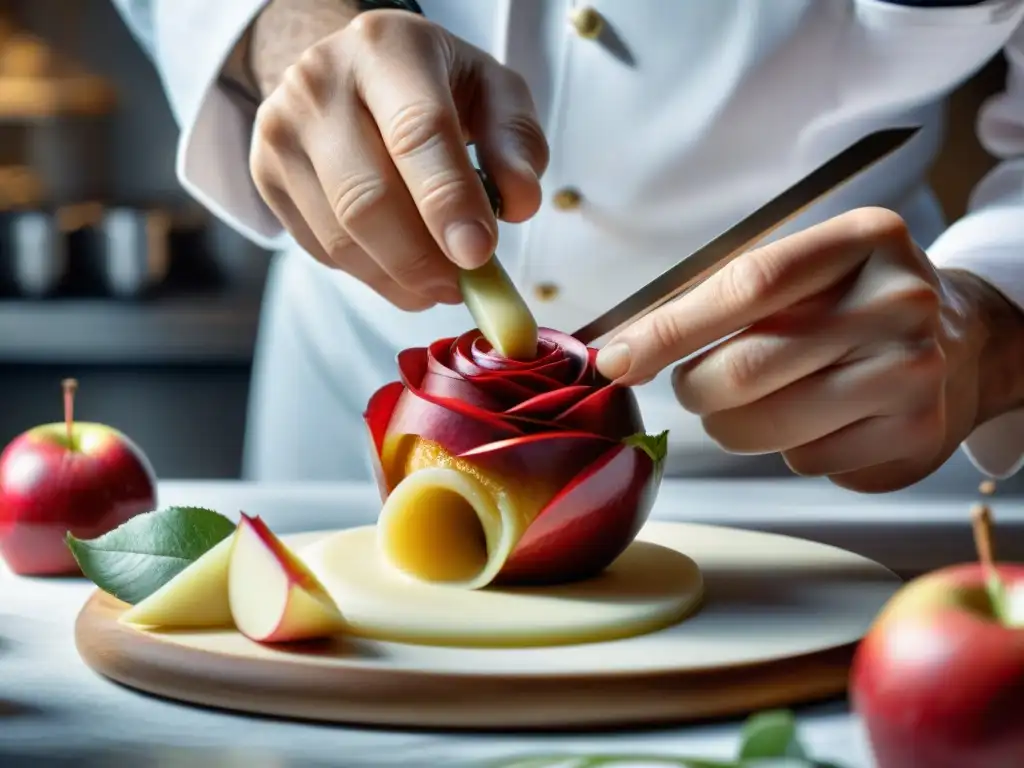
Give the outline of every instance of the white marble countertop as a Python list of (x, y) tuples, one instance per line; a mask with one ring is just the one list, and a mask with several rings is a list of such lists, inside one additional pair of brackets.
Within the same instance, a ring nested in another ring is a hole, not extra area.
[[(203, 710), (143, 696), (105, 681), (83, 665), (74, 647), (73, 622), (93, 586), (83, 580), (23, 579), (0, 569), (0, 766), (110, 765), (119, 759), (132, 766), (342, 766), (383, 765), (443, 766), (511, 758), (531, 753), (656, 753), (698, 757), (730, 758), (736, 747), (739, 721), (638, 732), (561, 736), (410, 733), (282, 722)], [(861, 496), (838, 490), (823, 482), (789, 479), (764, 481), (667, 481), (652, 517), (729, 525), (789, 533), (843, 546), (873, 558), (906, 575), (973, 557), (968, 512), (974, 491), (959, 496), (919, 493)], [(212, 507), (235, 519), (239, 510), (262, 515), (273, 529), (281, 533), (348, 526), (371, 521), (379, 505), (374, 490), (363, 486), (327, 485), (259, 486), (240, 483), (166, 482), (160, 487), (160, 505), (191, 504)], [(835, 761), (846, 768), (870, 768), (872, 764), (861, 729), (840, 701), (798, 710), (802, 737), (818, 759)], [(1024, 498), (994, 499), (1001, 559), (1024, 559)]]

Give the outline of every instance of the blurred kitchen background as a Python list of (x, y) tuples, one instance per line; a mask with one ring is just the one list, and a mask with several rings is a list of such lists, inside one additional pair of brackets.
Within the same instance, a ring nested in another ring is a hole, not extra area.
[[(228, 230), (189, 201), (174, 178), (177, 130), (154, 71), (107, 0), (0, 0), (0, 447), (29, 426), (61, 419), (60, 379), (72, 375), (80, 380), (77, 416), (119, 427), (143, 446), (162, 478), (227, 478), (239, 476), (251, 361), (269, 255)], [(1000, 57), (953, 98), (947, 150), (933, 176), (949, 216), (960, 216), (971, 187), (993, 162), (974, 140), (974, 120), (980, 100), (1002, 84), (1005, 68)]]
[(108, 0), (0, 0), (0, 446), (27, 427), (61, 418), (60, 380), (68, 375), (79, 378), (78, 417), (117, 426), (142, 445), (162, 477), (231, 478), (239, 475), (250, 367), (268, 256), (193, 205), (176, 182), (174, 167), (177, 130), (154, 71)]

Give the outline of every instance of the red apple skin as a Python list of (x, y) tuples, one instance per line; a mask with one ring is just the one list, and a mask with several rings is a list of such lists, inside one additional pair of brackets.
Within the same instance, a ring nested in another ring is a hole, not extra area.
[[(910, 582), (892, 598), (858, 648), (851, 671), (850, 687), (851, 703), (863, 721), (879, 768), (1019, 768), (1024, 765), (1024, 628), (1005, 627), (981, 612), (987, 604), (984, 570), (977, 564), (964, 564), (935, 571)], [(1006, 587), (1024, 589), (1024, 565), (1001, 565), (997, 567)]]
[[(319, 593), (324, 594), (325, 590), (315, 575), (269, 528), (259, 516), (251, 517), (242, 512), (239, 524), (239, 530), (245, 528), (252, 531), (266, 548), (280, 564), (283, 572), (289, 580), (291, 589), (297, 587), (312, 595)], [(266, 644), (287, 643), (297, 641), (321, 639), (327, 636), (322, 627), (311, 628), (307, 625), (297, 627), (286, 622), (287, 614), (283, 613), (279, 618), (278, 624), (266, 634), (259, 636), (246, 635), (252, 640)]]
[(65, 424), (48, 424), (29, 430), (13, 440), (0, 455), (0, 553), (13, 573), (26, 576), (78, 575), (80, 570), (65, 542), (68, 531), (79, 538), (91, 538), (102, 535), (138, 514), (151, 511), (157, 507), (156, 477), (151, 465), (140, 448), (121, 432), (103, 425), (79, 422), (73, 426), (77, 449), (69, 450)]
[(497, 584), (540, 585), (571, 582), (595, 576), (615, 560), (632, 542), (648, 518), (658, 493), (661, 477), (660, 469), (644, 451), (626, 445), (621, 445), (608, 452), (560, 492), (527, 528), (496, 579)]

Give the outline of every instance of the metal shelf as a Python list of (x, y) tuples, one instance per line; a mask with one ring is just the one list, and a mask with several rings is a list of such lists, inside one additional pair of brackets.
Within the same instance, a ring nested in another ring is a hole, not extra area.
[(207, 295), (172, 297), (126, 302), (111, 300), (0, 300), (0, 364), (138, 364), (143, 365), (223, 363), (248, 363), (252, 357), (258, 328), (261, 294), (257, 291)]

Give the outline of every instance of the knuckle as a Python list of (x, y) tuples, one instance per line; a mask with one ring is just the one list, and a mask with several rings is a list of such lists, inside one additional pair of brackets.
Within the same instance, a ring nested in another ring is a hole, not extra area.
[(399, 260), (388, 269), (392, 277), (401, 285), (413, 288), (418, 288), (425, 278), (431, 274), (434, 261), (428, 254), (421, 252), (404, 259)]
[(769, 246), (754, 254), (733, 261), (722, 273), (722, 278), (719, 282), (720, 300), (727, 307), (739, 308), (759, 304), (770, 295), (777, 278), (778, 269), (772, 256), (773, 248)]
[(253, 142), (249, 155), (249, 171), (254, 184), (265, 199), (274, 182), (273, 162), (265, 145)]
[(386, 131), (385, 141), (391, 155), (397, 159), (411, 157), (436, 145), (452, 125), (452, 119), (445, 107), (438, 102), (425, 100), (409, 104), (400, 110), (392, 120)]
[(347, 26), (348, 33), (364, 44), (376, 45), (384, 41), (394, 28), (397, 18), (391, 13), (371, 10), (357, 15)]
[(347, 229), (357, 227), (374, 214), (387, 199), (389, 190), (383, 179), (373, 174), (352, 175), (342, 181), (330, 196), (331, 207), (337, 221)]
[(291, 146), (296, 142), (294, 124), (287, 111), (281, 107), (281, 98), (272, 96), (258, 108), (254, 123), (254, 146), (266, 149), (281, 150)]
[(504, 129), (515, 144), (525, 152), (531, 164), (540, 176), (546, 169), (550, 161), (550, 149), (546, 138), (541, 127), (534, 118), (528, 115), (517, 115), (509, 118)]
[(469, 190), (465, 181), (455, 170), (446, 169), (434, 173), (423, 181), (417, 191), (418, 201), (425, 215), (433, 217), (441, 215), (469, 197)]
[(344, 233), (336, 233), (326, 244), (325, 250), (331, 262), (340, 268), (344, 268), (352, 261), (354, 241)]
[(753, 345), (747, 345), (741, 349), (733, 349), (724, 353), (720, 364), (722, 368), (722, 384), (727, 391), (741, 393), (747, 390), (756, 383), (763, 369), (763, 352), (757, 351), (757, 347)]
[(284, 73), (282, 81), (288, 91), (314, 107), (321, 108), (330, 101), (333, 92), (334, 74), (336, 68), (333, 55), (327, 45), (319, 44), (307, 48), (300, 56)]
[(646, 325), (640, 335), (645, 345), (652, 343), (656, 349), (664, 353), (669, 353), (681, 345), (683, 337), (683, 332), (671, 311), (656, 311), (649, 315)]
[(405, 12), (386, 9), (376, 9), (358, 14), (345, 28), (342, 34), (348, 43), (344, 46), (353, 57), (377, 60), (382, 56), (393, 57), (391, 52), (397, 48), (404, 50), (411, 48), (421, 53), (430, 51), (434, 45), (447, 45), (447, 36), (442, 28), (422, 16)]

